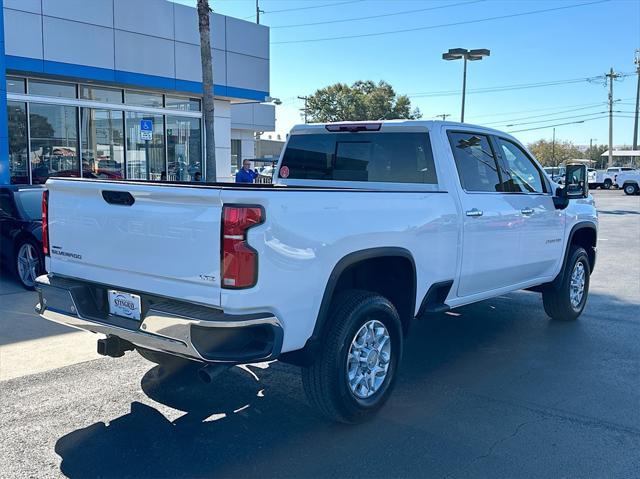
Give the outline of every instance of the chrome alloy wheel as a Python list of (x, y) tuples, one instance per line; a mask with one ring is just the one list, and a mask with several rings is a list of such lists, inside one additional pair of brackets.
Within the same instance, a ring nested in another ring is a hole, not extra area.
[(352, 340), (347, 359), (347, 378), (349, 387), (355, 398), (364, 399), (368, 398), (378, 391), (386, 378), (391, 358), (391, 338), (384, 324), (376, 320), (369, 320), (359, 329)]
[(578, 261), (574, 267), (571, 277), (570, 288), (570, 301), (573, 308), (576, 309), (578, 308), (583, 298), (586, 278), (586, 273), (584, 264), (582, 261)]
[(38, 254), (35, 248), (32, 244), (27, 242), (21, 245), (18, 251), (17, 258), (17, 267), (19, 278), (24, 285), (28, 287), (33, 287), (39, 270), (39, 262), (40, 262)]

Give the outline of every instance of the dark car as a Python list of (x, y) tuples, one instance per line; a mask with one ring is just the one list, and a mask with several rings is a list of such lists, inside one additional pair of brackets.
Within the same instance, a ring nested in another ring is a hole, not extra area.
[(42, 195), (45, 189), (40, 186), (12, 185), (0, 187), (0, 268), (3, 273), (9, 272), (14, 273), (25, 288), (33, 290), (35, 283), (35, 278), (44, 272), (44, 258), (42, 248)]

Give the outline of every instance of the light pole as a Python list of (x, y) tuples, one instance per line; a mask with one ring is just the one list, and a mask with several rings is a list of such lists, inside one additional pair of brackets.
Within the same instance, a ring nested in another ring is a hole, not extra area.
[(451, 49), (447, 52), (442, 54), (442, 58), (448, 61), (462, 59), (464, 60), (463, 75), (462, 100), (461, 115), (461, 122), (464, 122), (465, 103), (466, 91), (467, 61), (476, 61), (481, 59), (486, 56), (490, 56), (490, 49), (479, 49), (469, 50), (461, 48), (454, 48), (456, 49)]

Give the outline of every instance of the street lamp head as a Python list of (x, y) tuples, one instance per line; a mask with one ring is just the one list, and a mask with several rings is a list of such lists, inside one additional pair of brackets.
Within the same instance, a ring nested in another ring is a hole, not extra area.
[(445, 60), (455, 60), (465, 58), (463, 57), (467, 55), (468, 51), (468, 50), (460, 48), (454, 48), (456, 49), (451, 49), (447, 52), (443, 53), (442, 58)]
[(488, 49), (473, 49), (475, 50), (471, 50), (468, 52), (470, 57), (481, 57), (490, 56), (490, 50)]

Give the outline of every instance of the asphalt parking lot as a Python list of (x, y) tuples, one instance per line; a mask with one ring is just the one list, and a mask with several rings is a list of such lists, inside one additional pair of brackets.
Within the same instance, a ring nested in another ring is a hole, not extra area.
[(167, 372), (131, 352), (121, 359), (96, 358), (91, 335), (47, 324), (33, 314), (34, 293), (23, 292), (5, 276), (0, 283), (0, 369), (5, 379), (0, 382), (0, 474), (4, 477), (381, 477), (488, 477), (603, 478), (638, 477), (640, 469), (640, 197), (627, 197), (621, 191), (595, 191), (600, 220), (598, 259), (585, 312), (578, 322), (561, 324), (548, 321), (538, 293), (518, 292), (462, 308), (428, 320), (416, 321), (408, 338), (396, 390), (384, 409), (369, 423), (351, 427), (324, 422), (306, 402), (297, 368), (277, 362), (231, 369), (210, 386), (199, 382), (194, 371)]

